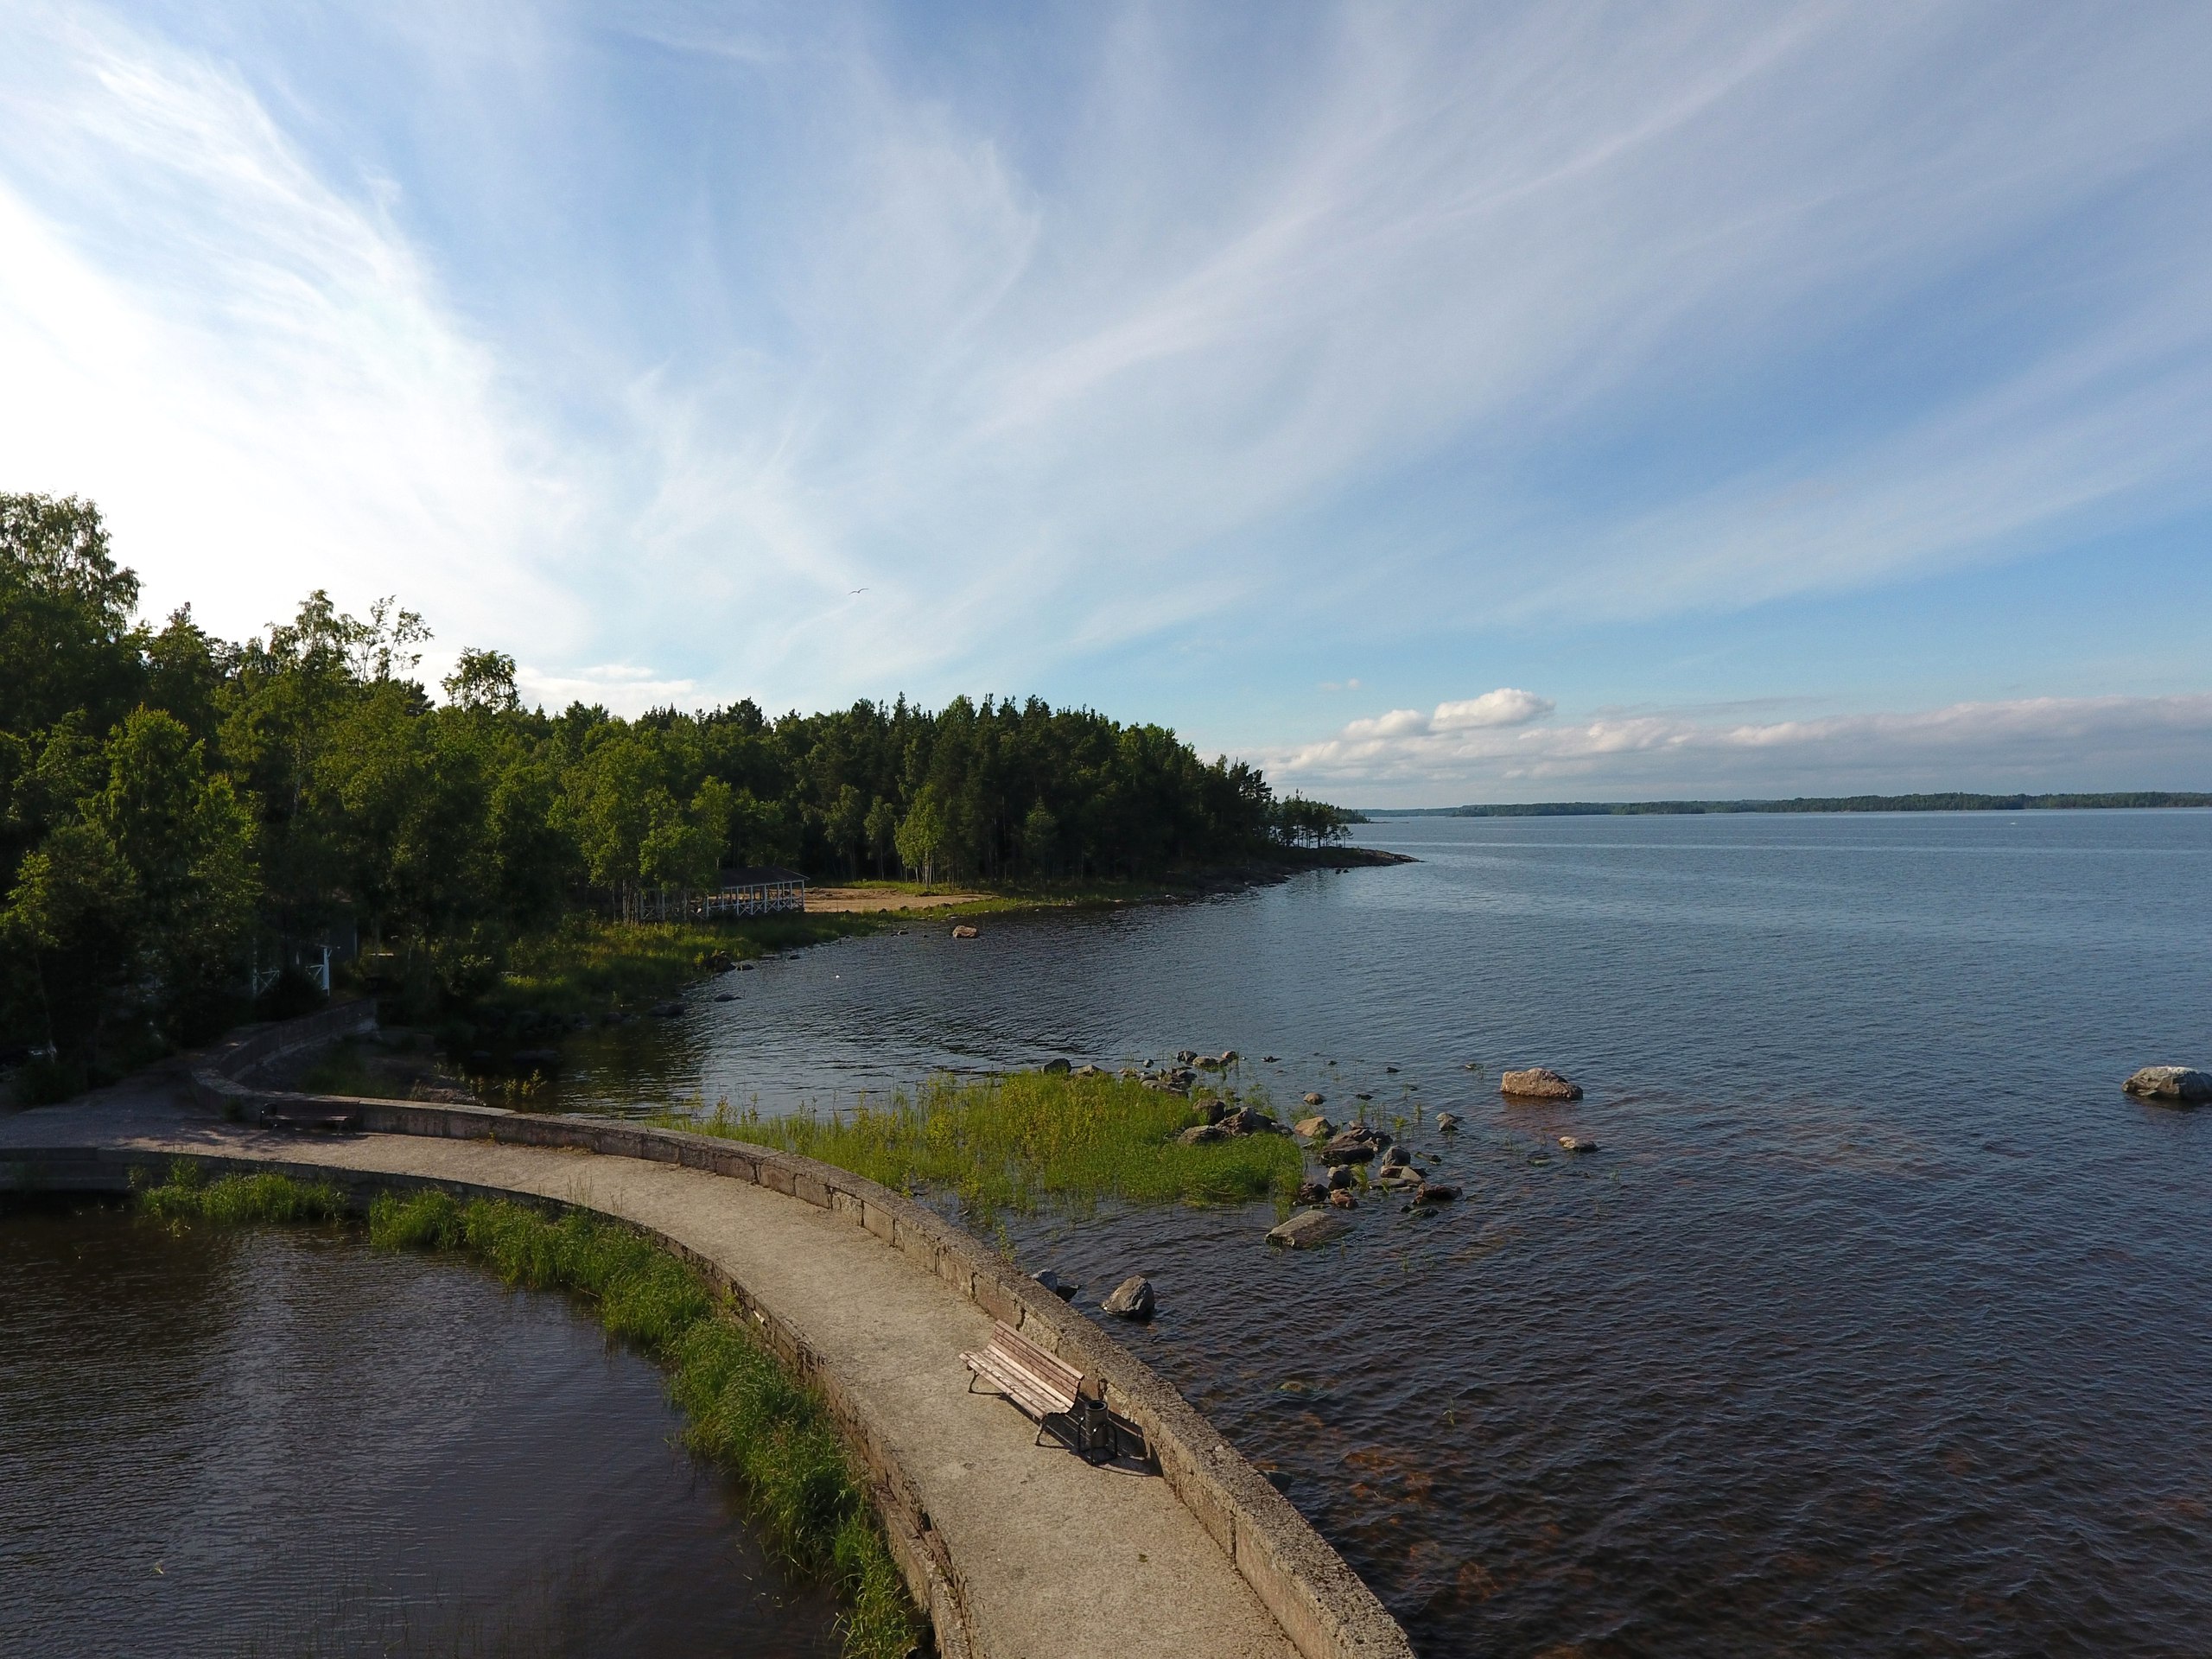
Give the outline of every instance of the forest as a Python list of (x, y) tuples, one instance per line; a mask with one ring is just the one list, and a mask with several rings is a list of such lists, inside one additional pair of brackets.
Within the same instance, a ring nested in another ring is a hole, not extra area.
[(658, 709), (630, 720), (577, 703), (556, 714), (523, 706), (510, 654), (467, 649), (435, 696), (416, 677), (429, 634), (419, 614), (385, 601), (356, 618), (312, 592), (292, 619), (240, 642), (215, 638), (181, 608), (156, 626), (138, 618), (138, 579), (116, 559), (97, 506), (76, 498), (0, 494), (0, 1046), (82, 1067), (93, 1052), (154, 1051), (203, 1039), (244, 1013), (255, 965), (292, 962), (302, 943), (344, 935), (391, 954), (416, 1001), (463, 1006), (495, 980), (514, 941), (582, 912), (607, 913), (626, 887), (706, 886), (727, 866), (785, 864), (818, 880), (867, 875), (984, 882), (1128, 880), (1232, 863), (1342, 839), (1348, 816), (1319, 802), (1277, 798), (1259, 771), (1224, 758), (1205, 763), (1171, 731), (1030, 700), (957, 697), (942, 710), (862, 701), (830, 713), (770, 716), (749, 700), (701, 713)]

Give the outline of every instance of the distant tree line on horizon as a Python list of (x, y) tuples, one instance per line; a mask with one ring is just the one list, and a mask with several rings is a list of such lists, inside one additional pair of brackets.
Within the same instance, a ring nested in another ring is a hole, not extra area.
[(2186, 808), (2212, 807), (2212, 792), (2145, 791), (2083, 793), (1992, 794), (1951, 792), (1776, 799), (1649, 801), (1629, 803), (1566, 802), (1406, 809), (1368, 809), (1378, 817), (1503, 817), (1572, 816), (1656, 816), (1747, 813), (1824, 813)]
[(115, 562), (97, 508), (75, 498), (0, 494), (0, 1047), (45, 1044), (80, 1057), (124, 1032), (168, 1043), (195, 1041), (237, 1014), (249, 967), (345, 928), (394, 952), (416, 995), (452, 1004), (488, 988), (512, 939), (635, 887), (709, 887), (724, 866), (791, 865), (816, 878), (907, 874), (955, 880), (1146, 878), (1342, 840), (1351, 815), (1295, 797), (1279, 800), (1258, 769), (1223, 757), (1208, 764), (1169, 729), (1027, 700), (957, 697), (939, 712), (898, 701), (772, 719), (749, 700), (700, 714), (661, 709), (630, 720), (578, 702), (555, 715), (522, 706), (512, 657), (493, 650), (464, 651), (436, 702), (414, 676), (428, 632), (420, 617), (386, 601), (357, 619), (315, 591), (291, 620), (238, 643), (211, 636), (182, 608), (156, 629), (137, 620), (138, 579)]

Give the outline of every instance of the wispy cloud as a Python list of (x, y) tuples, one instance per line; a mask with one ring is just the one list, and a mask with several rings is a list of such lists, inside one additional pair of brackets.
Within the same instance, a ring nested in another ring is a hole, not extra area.
[(1495, 691), (1471, 703), (1508, 699), (1536, 706), (1524, 719), (1446, 728), (1438, 718), (1405, 710), (1350, 723), (1335, 737), (1267, 756), (1270, 772), (1294, 785), (1372, 804), (1432, 804), (1579, 798), (1730, 797), (1964, 789), (2212, 789), (2212, 696), (2046, 698), (1955, 704), (1938, 709), (1758, 722), (1690, 713), (1649, 713), (1537, 723), (1552, 706), (1522, 691)]
[[(455, 643), (501, 645), (567, 685), (596, 663), (649, 664), (655, 683), (796, 703), (996, 686), (1150, 690), (1128, 660), (1163, 639), (1219, 640), (1287, 692), (1361, 642), (1726, 613), (2063, 549), (2212, 505), (2212, 123), (2199, 86), (2212, 14), (2186, 6), (2026, 13), (1966, 1), (1886, 11), (1835, 7), (1075, 9), (987, 39), (891, 8), (747, 14), (661, 3), (614, 22), (556, 5), (148, 15), (32, 0), (0, 17), (0, 370), (4, 483), (99, 494), (160, 599), (200, 594), (222, 626), (249, 627), (320, 581), (354, 597), (398, 590)], [(1512, 728), (1431, 710), (1421, 741), (1487, 741)]]
[(528, 556), (564, 516), (562, 488), (532, 451), (531, 427), (502, 403), (492, 353), (451, 315), (432, 270), (380, 210), (368, 181), (351, 195), (322, 179), (235, 72), (92, 13), (33, 7), (11, 14), (0, 49), (0, 359), (11, 394), (0, 399), (0, 450), (11, 486), (80, 493), (99, 499), (157, 605), (196, 600), (204, 619), (239, 632), (283, 612), (310, 587), (327, 586), (353, 605), (394, 590), (454, 628), (488, 640), (525, 618), (537, 636), (572, 633), (576, 612)]

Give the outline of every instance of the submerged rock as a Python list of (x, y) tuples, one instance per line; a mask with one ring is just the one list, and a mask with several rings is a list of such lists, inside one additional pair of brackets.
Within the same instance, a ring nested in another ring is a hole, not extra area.
[(1570, 1135), (1558, 1136), (1558, 1143), (1562, 1149), (1571, 1154), (1580, 1154), (1595, 1153), (1599, 1149), (1596, 1142)]
[(1435, 1127), (1441, 1132), (1453, 1132), (1458, 1128), (1461, 1120), (1457, 1115), (1447, 1111), (1438, 1113), (1434, 1119)]
[(2212, 1072), (2175, 1065), (2154, 1065), (2140, 1068), (2128, 1078), (2123, 1087), (2127, 1093), (2145, 1099), (2195, 1104), (2212, 1099)]
[(1321, 1209), (1311, 1209), (1300, 1211), (1268, 1231), (1266, 1236), (1269, 1243), (1293, 1249), (1312, 1248), (1327, 1243), (1349, 1230), (1349, 1224), (1339, 1216)]
[(1155, 1308), (1154, 1291), (1148, 1280), (1140, 1274), (1125, 1280), (1101, 1304), (1102, 1311), (1113, 1316), (1133, 1320), (1143, 1320), (1150, 1318)]
[(1500, 1093), (1504, 1096), (1521, 1099), (1577, 1100), (1582, 1098), (1583, 1090), (1558, 1071), (1547, 1067), (1533, 1067), (1506, 1071), (1502, 1074)]
[(1310, 1107), (1319, 1108), (1325, 1103), (1325, 1097), (1318, 1091), (1309, 1091), (1303, 1097), (1303, 1103)]
[(1460, 1196), (1461, 1190), (1458, 1185), (1446, 1183), (1423, 1183), (1415, 1193), (1414, 1202), (1419, 1205), (1433, 1205), (1456, 1201)]
[(1046, 1268), (1033, 1275), (1034, 1281), (1064, 1300), (1071, 1300), (1081, 1287), (1078, 1283), (1064, 1279), (1052, 1269)]
[(951, 930), (951, 937), (957, 940), (969, 940), (980, 938), (980, 929), (971, 925), (961, 924), (954, 926)]

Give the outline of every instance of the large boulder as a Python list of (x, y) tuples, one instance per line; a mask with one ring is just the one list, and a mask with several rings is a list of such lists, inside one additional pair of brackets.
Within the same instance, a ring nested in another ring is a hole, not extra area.
[(2154, 1065), (2140, 1068), (2128, 1078), (2124, 1085), (2126, 1092), (2150, 1100), (2195, 1104), (2212, 1100), (2212, 1072), (2175, 1065)]
[(1350, 1224), (1341, 1216), (1328, 1210), (1309, 1209), (1299, 1211), (1268, 1232), (1266, 1238), (1269, 1243), (1293, 1249), (1313, 1248), (1324, 1244), (1350, 1230)]
[(1354, 1125), (1332, 1136), (1320, 1149), (1319, 1157), (1326, 1164), (1365, 1163), (1375, 1158), (1382, 1144), (1374, 1133), (1363, 1126)]
[(1150, 1318), (1155, 1308), (1154, 1292), (1147, 1279), (1139, 1275), (1130, 1277), (1121, 1283), (1101, 1305), (1103, 1311), (1109, 1315), (1132, 1320), (1143, 1320)]
[(1570, 1101), (1581, 1099), (1583, 1092), (1580, 1087), (1554, 1070), (1546, 1067), (1535, 1067), (1504, 1071), (1501, 1077), (1500, 1094), (1517, 1099)]

